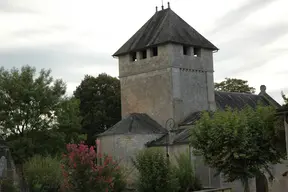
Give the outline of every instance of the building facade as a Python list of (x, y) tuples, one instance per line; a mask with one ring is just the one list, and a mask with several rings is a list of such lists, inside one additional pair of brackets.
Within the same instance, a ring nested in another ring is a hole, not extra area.
[[(169, 7), (156, 12), (113, 56), (119, 59), (119, 75), (121, 87), (122, 120), (99, 136), (102, 146), (102, 151), (113, 155), (126, 166), (131, 168), (131, 183), (134, 177), (134, 172), (130, 161), (138, 151), (147, 147), (159, 147), (164, 149), (168, 146), (171, 159), (173, 162), (173, 156), (183, 152), (191, 152), (189, 139), (191, 135), (189, 129), (200, 117), (202, 111), (213, 111), (217, 109), (223, 110), (227, 107), (234, 109), (240, 109), (248, 105), (255, 108), (259, 101), (268, 106), (272, 105), (276, 107), (281, 106), (267, 94), (265, 86), (261, 86), (261, 93), (257, 94), (220, 92), (214, 91), (214, 80), (213, 75), (214, 71), (213, 54), (218, 51), (217, 47), (210, 42), (180, 17)], [(221, 175), (214, 177), (215, 171), (204, 164), (200, 157), (193, 157), (197, 175), (206, 187), (232, 187), (234, 192), (243, 192), (241, 182), (225, 183)], [(250, 184), (255, 189), (255, 179)]]

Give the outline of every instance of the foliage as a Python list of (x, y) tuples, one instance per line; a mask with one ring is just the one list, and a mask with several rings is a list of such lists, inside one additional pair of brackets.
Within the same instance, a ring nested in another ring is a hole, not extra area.
[(26, 133), (24, 138), (20, 136), (22, 135), (13, 135), (9, 136), (6, 140), (11, 152), (13, 159), (16, 164), (21, 164), (23, 163), (35, 155), (41, 155), (45, 156), (50, 155), (55, 156), (59, 155), (63, 152), (65, 151), (65, 135), (62, 133), (55, 131), (57, 130), (51, 129), (53, 130), (39, 131), (31, 131)]
[(93, 146), (89, 147), (82, 143), (78, 145), (74, 144), (68, 144), (67, 147), (68, 153), (63, 156), (63, 163), (62, 168), (64, 179), (63, 188), (67, 191), (72, 192), (76, 192), (105, 191), (121, 191), (125, 186), (121, 176), (120, 177), (121, 171), (116, 162), (114, 162), (110, 156), (104, 156), (100, 153), (96, 153)]
[(139, 192), (148, 192), (152, 191), (157, 192), (173, 192), (178, 191), (179, 187), (178, 180), (173, 173), (173, 169), (167, 160), (166, 156), (162, 150), (150, 148), (139, 152), (136, 157), (136, 158), (132, 160), (134, 165), (139, 172), (138, 189)]
[(219, 173), (222, 172), (228, 181), (241, 180), (243, 183), (247, 191), (249, 191), (248, 183), (248, 179), (254, 177), (268, 168), (269, 165), (278, 163), (284, 156), (281, 149), (277, 143), (279, 139), (279, 132), (275, 126), (276, 119), (275, 114), (275, 109), (271, 107), (265, 107), (260, 105), (254, 110), (248, 106), (242, 110), (234, 110), (228, 109), (225, 111), (216, 111), (212, 118), (209, 113), (204, 113), (202, 117), (193, 129), (192, 147), (196, 150), (198, 154), (202, 155), (206, 163), (212, 168), (216, 168)]
[(249, 87), (248, 83), (247, 85), (248, 81), (234, 78), (225, 78), (225, 80), (219, 83), (215, 83), (215, 89), (216, 91), (233, 92), (251, 93), (255, 93), (255, 88), (251, 87)]
[(20, 192), (19, 188), (14, 182), (14, 181), (8, 178), (1, 178), (0, 181), (0, 185), (1, 183), (0, 187), (1, 187), (0, 191), (7, 192), (5, 191), (10, 192)]
[(195, 191), (203, 189), (199, 179), (195, 176), (194, 169), (190, 158), (189, 153), (182, 153), (178, 156), (175, 156), (177, 163), (177, 165), (175, 169), (176, 176), (179, 180), (180, 188), (179, 192), (190, 191)]
[[(47, 134), (53, 138), (60, 136), (49, 131), (56, 120), (54, 113), (57, 109), (62, 97), (65, 93), (66, 87), (62, 80), (54, 80), (51, 76), (51, 71), (42, 69), (37, 77), (36, 74), (36, 69), (29, 66), (23, 66), (20, 70), (15, 68), (6, 71), (3, 67), (0, 70), (0, 120), (1, 134), (6, 138), (8, 146), (10, 147), (13, 157), (15, 157), (17, 163), (22, 163), (33, 155), (33, 147), (39, 147), (46, 138)], [(34, 134), (39, 135), (43, 135), (41, 142), (35, 142), (37, 137), (30, 137)]]
[(28, 160), (24, 165), (24, 174), (27, 182), (29, 186), (31, 192), (47, 192), (52, 190), (56, 192), (59, 188), (62, 181), (62, 176), (60, 167), (61, 163), (59, 159), (50, 157), (50, 156), (45, 157), (43, 156), (37, 155)]
[(3, 134), (7, 136), (11, 134), (24, 136), (25, 131), (38, 130), (46, 130), (51, 127), (55, 119), (53, 112), (56, 108), (61, 98), (65, 93), (66, 87), (62, 80), (57, 80), (53, 81), (53, 79), (50, 75), (51, 71), (42, 69), (40, 72), (38, 77), (35, 77), (36, 73), (36, 69), (29, 66), (23, 66), (20, 70), (13, 67), (10, 71), (0, 68), (0, 125), (2, 128)]
[(288, 105), (288, 99), (286, 95), (282, 92), (282, 97), (284, 101), (285, 104)]
[(57, 121), (56, 131), (65, 134), (65, 142), (68, 143), (78, 143), (84, 139), (85, 139), (85, 134), (84, 136), (81, 132), (81, 121), (82, 119), (80, 115), (80, 108), (79, 110), (80, 101), (77, 99), (73, 97), (69, 98), (64, 98), (60, 104), (59, 108), (60, 109), (56, 111)]
[(89, 144), (93, 144), (95, 140), (94, 135), (101, 133), (112, 126), (116, 123), (121, 120), (121, 111), (120, 88), (120, 83), (119, 79), (110, 76), (106, 74), (100, 74), (96, 79), (95, 77), (86, 75), (84, 79), (78, 87), (74, 93), (75, 98), (80, 99), (80, 113), (83, 118), (81, 124), (83, 129), (87, 134)]

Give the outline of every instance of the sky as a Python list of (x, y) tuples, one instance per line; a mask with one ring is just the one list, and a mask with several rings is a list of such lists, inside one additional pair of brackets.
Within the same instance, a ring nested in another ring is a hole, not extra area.
[[(80, 83), (86, 74), (95, 76), (104, 72), (113, 76), (118, 76), (118, 60), (112, 56), (155, 12), (155, 6), (161, 6), (161, 0), (46, 0), (0, 0), (0, 65), (6, 68), (19, 67), (27, 64), (35, 67), (39, 70), (43, 68), (52, 70), (54, 78), (62, 78), (67, 84), (67, 90), (70, 95)], [(255, 87), (258, 93), (260, 85), (266, 85), (267, 91), (273, 98), (282, 104), (281, 91), (288, 93), (287, 75), (288, 71), (288, 19), (287, 14), (288, 0), (282, 0), (170, 0), (171, 8), (175, 12), (194, 28), (220, 49), (214, 56), (215, 82), (223, 81), (225, 77), (247, 79), (250, 86)], [(164, 0), (164, 7), (167, 8), (167, 1)]]

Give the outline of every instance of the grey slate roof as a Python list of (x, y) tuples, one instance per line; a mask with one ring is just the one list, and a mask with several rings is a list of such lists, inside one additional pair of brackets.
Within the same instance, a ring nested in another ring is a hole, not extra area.
[[(267, 94), (269, 97), (268, 99), (266, 95), (261, 94), (257, 95), (254, 94), (242, 93), (220, 92), (215, 91), (215, 99), (217, 107), (220, 110), (225, 110), (226, 107), (229, 107), (233, 109), (241, 109), (248, 105), (249, 106), (253, 108), (255, 108), (260, 101), (263, 105), (267, 106), (272, 105), (276, 107), (280, 107), (280, 105)], [(201, 115), (202, 112), (195, 112), (189, 116), (179, 125), (180, 129), (174, 131), (176, 135), (173, 140), (173, 144), (186, 144), (190, 142), (191, 132), (191, 127), (189, 128), (181, 128), (182, 125), (182, 127), (192, 125), (196, 123), (196, 121), (200, 119)], [(148, 143), (147, 144), (148, 147), (155, 146), (161, 146), (166, 145), (168, 134), (165, 134), (165, 135), (155, 140)]]
[(277, 114), (279, 115), (288, 114), (288, 104), (287, 104), (285, 105), (284, 105), (277, 109)]
[(131, 133), (136, 134), (163, 134), (167, 133), (166, 129), (165, 129), (159, 124), (154, 120), (147, 115), (148, 114), (132, 113), (127, 116), (110, 128), (103, 133), (98, 135), (99, 136), (116, 135), (123, 134), (127, 134)]
[(169, 8), (156, 12), (136, 33), (112, 56), (117, 56), (128, 53), (133, 51), (137, 51), (143, 49), (153, 46), (166, 43), (176, 43), (180, 44), (187, 45), (215, 50), (219, 49), (211, 43), (193, 28), (174, 12)]
[[(225, 110), (225, 108), (229, 107), (233, 109), (242, 109), (247, 105), (253, 108), (255, 108), (259, 102), (264, 105), (266, 106), (273, 105), (276, 107), (280, 107), (280, 105), (274, 100), (269, 96), (269, 98), (263, 95), (258, 95), (247, 93), (224, 92), (215, 91), (215, 100), (217, 109), (221, 110)], [(181, 126), (185, 126), (194, 124), (197, 120), (199, 120), (201, 116), (201, 112), (196, 112), (194, 113), (193, 113), (184, 120), (180, 125)]]

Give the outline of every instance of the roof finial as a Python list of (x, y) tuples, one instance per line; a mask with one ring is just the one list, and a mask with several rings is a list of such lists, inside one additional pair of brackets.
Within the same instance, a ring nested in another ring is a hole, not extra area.
[(168, 2), (168, 7), (170, 10), (170, 2)]
[(158, 12), (158, 6), (156, 6), (156, 12)]
[(260, 88), (261, 93), (266, 93), (266, 86), (265, 85), (261, 85)]
[(164, 7), (163, 0), (162, 1), (162, 6), (161, 7), (163, 11), (164, 9)]

